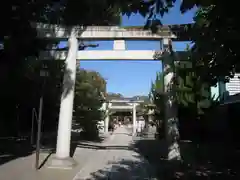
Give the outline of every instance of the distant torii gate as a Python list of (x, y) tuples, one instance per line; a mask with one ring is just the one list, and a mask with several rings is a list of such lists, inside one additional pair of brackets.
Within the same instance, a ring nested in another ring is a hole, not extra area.
[[(127, 110), (132, 111), (132, 118), (133, 122), (132, 127), (133, 125), (132, 132), (133, 136), (136, 132), (136, 112), (136, 107), (141, 103), (145, 101), (139, 100), (110, 100), (110, 101), (103, 103), (102, 111), (103, 110), (105, 110), (105, 115), (106, 113), (104, 120), (104, 130), (106, 134), (108, 131), (110, 115), (109, 117), (109, 111), (114, 110)], [(127, 105), (114, 105), (111, 103), (127, 103)]]
[[(164, 79), (166, 92), (169, 88), (167, 88), (171, 83), (174, 75), (172, 71), (169, 71), (170, 67), (173, 63), (168, 49), (169, 43), (169, 39), (177, 39), (173, 32), (168, 28), (162, 28), (158, 34), (152, 34), (151, 31), (139, 30), (129, 30), (115, 26), (97, 27), (86, 27), (88, 28), (77, 27), (69, 29), (67, 28), (54, 25), (42, 24), (35, 24), (38, 30), (38, 37), (45, 39), (64, 40), (68, 39), (68, 43), (69, 47), (68, 51), (53, 51), (42, 52), (40, 58), (44, 60), (51, 59), (61, 59), (65, 60), (66, 69), (64, 74), (63, 89), (61, 100), (58, 129), (56, 155), (51, 164), (50, 167), (59, 168), (72, 168), (74, 161), (70, 157), (70, 145), (71, 135), (72, 117), (74, 94), (74, 89), (76, 73), (76, 60), (86, 60), (90, 59), (105, 60), (113, 60), (117, 59), (124, 60), (136, 60), (147, 59), (154, 60), (155, 51), (145, 51), (141, 50), (139, 51), (133, 50), (135, 51), (126, 50), (125, 45), (125, 40), (159, 40), (161, 44), (161, 51), (156, 52), (161, 55), (164, 63), (165, 78)], [(78, 51), (78, 39), (85, 40), (114, 40), (114, 46), (113, 51)], [(170, 104), (166, 111), (168, 118), (173, 119), (177, 116), (172, 107), (172, 94), (169, 90), (169, 97), (166, 104)], [(166, 123), (166, 128), (168, 128), (168, 123)], [(175, 147), (172, 148), (177, 151)]]

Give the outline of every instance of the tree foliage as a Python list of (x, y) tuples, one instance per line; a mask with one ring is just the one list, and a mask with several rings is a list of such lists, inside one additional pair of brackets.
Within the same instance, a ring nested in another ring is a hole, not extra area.
[[(203, 109), (209, 107), (210, 101), (210, 88), (209, 84), (208, 84), (201, 80), (201, 79), (196, 72), (198, 67), (196, 64), (189, 47), (187, 47), (185, 52), (189, 52), (186, 60), (182, 59), (180, 61), (176, 61), (175, 71), (176, 75), (175, 90), (176, 88), (176, 101), (179, 107), (188, 108), (189, 112), (194, 113), (195, 117), (198, 115), (203, 113)], [(164, 72), (159, 72), (156, 74), (156, 78), (151, 87), (150, 95), (153, 102), (156, 106), (156, 110), (155, 114), (157, 119), (164, 119)]]
[(193, 109), (189, 112), (194, 112), (196, 116), (203, 113), (203, 110), (209, 107), (210, 105), (210, 84), (205, 82), (206, 81), (202, 81), (201, 77), (197, 74), (198, 66), (196, 63), (196, 61), (192, 55), (189, 45), (186, 49), (186, 53), (187, 51), (189, 55), (186, 59), (181, 59), (177, 64), (175, 68), (176, 74), (177, 82), (176, 91), (177, 89), (176, 95), (177, 101), (180, 106), (187, 107), (191, 109)]
[[(62, 80), (64, 64), (63, 61), (48, 61), (26, 60), (27, 67), (19, 69), (19, 72), (7, 78), (7, 79), (2, 85), (0, 97), (1, 99), (0, 107), (4, 110), (0, 112), (1, 122), (0, 120), (1, 125), (0, 126), (2, 135), (15, 135), (20, 133), (18, 132), (25, 133), (30, 132), (31, 128), (32, 118), (32, 110), (34, 109), (38, 111), (40, 97), (43, 96), (43, 124), (42, 131), (56, 131), (58, 117), (60, 97), (62, 85)], [(44, 67), (48, 72), (48, 77), (40, 77), (40, 70)], [(36, 117), (34, 117), (34, 123), (36, 129)]]
[[(0, 83), (2, 84), (1, 93), (1, 106), (4, 110), (1, 113), (1, 124), (6, 124), (3, 127), (8, 123), (8, 127), (17, 127), (16, 120), (20, 110), (25, 112), (21, 114), (21, 125), (25, 120), (30, 126), (31, 118), (31, 110), (38, 107), (39, 96), (42, 92), (42, 87), (39, 87), (43, 81), (39, 74), (39, 69), (43, 69), (38, 60), (38, 56), (40, 51), (50, 47), (59, 42), (39, 39), (37, 37), (36, 29), (30, 25), (33, 22), (51, 23), (69, 26), (78, 25), (82, 26), (89, 25), (117, 25), (121, 22), (120, 13), (129, 15), (132, 13), (139, 13), (145, 16), (152, 3), (138, 0), (126, 0), (120, 1), (116, 0), (112, 1), (92, 0), (75, 1), (71, 0), (59, 0), (34, 1), (24, 0), (20, 1), (10, 0), (1, 5), (0, 10), (0, 21), (2, 25), (0, 32), (0, 42), (1, 46), (0, 51)], [(49, 92), (49, 99), (45, 98), (44, 104), (53, 104), (59, 108), (59, 100), (61, 89), (59, 86), (59, 80), (62, 80), (62, 76), (58, 77), (50, 73), (52, 79), (56, 78), (52, 84), (46, 83), (45, 87)], [(50, 117), (53, 113), (55, 118), (49, 118), (49, 121), (58, 119), (55, 115), (58, 114), (58, 109), (47, 107), (44, 111)], [(58, 66), (58, 74), (61, 74), (65, 66)], [(51, 65), (47, 70), (55, 72), (56, 68)], [(31, 129), (27, 125), (26, 129)]]
[(76, 80), (75, 92), (74, 107), (74, 115), (75, 123), (79, 124), (81, 129), (82, 129), (84, 134), (88, 137), (96, 137), (98, 134), (98, 128), (97, 126), (99, 121), (103, 119), (103, 114), (101, 110), (100, 109), (104, 100), (103, 94), (107, 93), (106, 92), (106, 82), (104, 78), (97, 72), (93, 71), (89, 71), (82, 69), (81, 69), (77, 71)]
[(120, 13), (129, 15), (138, 12), (143, 15), (146, 14), (151, 3), (137, 0), (112, 1), (90, 0), (78, 1), (68, 0), (58, 1), (48, 0), (43, 2), (24, 0), (20, 2), (13, 0), (11, 0), (1, 5), (0, 10), (0, 21), (3, 25), (0, 31), (0, 42), (4, 45), (1, 54), (1, 61), (5, 61), (5, 63), (10, 63), (10, 62), (18, 67), (17, 62), (21, 62), (20, 59), (23, 59), (29, 56), (37, 56), (39, 51), (47, 46), (48, 42), (41, 40), (41, 41), (36, 38), (36, 32), (35, 28), (31, 26), (31, 22), (38, 22), (60, 24), (69, 26), (76, 25), (116, 25), (120, 23)]
[[(197, 73), (203, 81), (215, 86), (218, 81), (227, 81), (234, 75), (236, 71), (239, 71), (239, 56), (237, 43), (239, 38), (239, 34), (240, 30), (238, 25), (238, 14), (237, 8), (233, 6), (230, 2), (213, 0), (183, 0), (181, 4), (180, 11), (183, 13), (195, 7), (199, 8), (194, 18), (194, 23), (183, 28), (183, 32), (179, 34), (184, 34), (189, 40), (193, 42), (193, 46), (191, 49), (195, 60), (198, 65)], [(150, 9), (149, 18), (145, 28), (151, 28), (156, 33), (158, 32), (158, 28), (161, 22), (157, 15), (163, 15), (171, 9), (177, 0), (155, 0), (154, 6)]]
[(229, 3), (220, 2), (213, 5), (199, 9), (194, 19), (195, 23), (191, 31), (191, 36), (194, 43), (192, 50), (194, 55), (197, 59), (198, 64), (202, 66), (199, 69), (199, 74), (206, 79), (203, 79), (212, 84), (215, 85), (217, 81), (228, 81), (239, 69), (239, 56), (237, 44), (237, 40), (239, 39), (239, 34), (240, 30), (238, 26), (238, 16), (235, 10), (229, 8)]
[(151, 83), (151, 87), (149, 95), (152, 102), (155, 106), (154, 111), (154, 121), (157, 126), (158, 130), (159, 129), (162, 124), (163, 124), (164, 118), (164, 111), (165, 107), (164, 100), (164, 77), (163, 73), (157, 71), (155, 81)]
[(122, 95), (123, 94), (117, 93), (108, 92), (106, 95), (107, 99), (117, 99), (125, 97)]

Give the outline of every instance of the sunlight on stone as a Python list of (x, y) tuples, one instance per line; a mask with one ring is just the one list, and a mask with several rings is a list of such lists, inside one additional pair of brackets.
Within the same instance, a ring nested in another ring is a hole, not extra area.
[(181, 154), (180, 156), (179, 146), (177, 142), (174, 142), (173, 144), (169, 146), (168, 160), (181, 160)]

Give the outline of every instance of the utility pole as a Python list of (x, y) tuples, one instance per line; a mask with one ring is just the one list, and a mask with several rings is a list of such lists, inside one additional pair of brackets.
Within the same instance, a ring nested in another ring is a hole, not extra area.
[(39, 162), (40, 150), (40, 146), (41, 134), (42, 118), (43, 102), (43, 96), (41, 96), (39, 103), (38, 121), (37, 135), (36, 150), (36, 158), (35, 165), (35, 169), (38, 170), (39, 166)]
[(43, 106), (43, 102), (44, 90), (46, 82), (46, 76), (48, 76), (48, 72), (46, 71), (41, 71), (40, 74), (40, 76), (43, 76), (44, 80), (42, 87), (41, 97), (40, 98), (39, 103), (38, 120), (37, 135), (36, 148), (36, 152), (35, 169), (38, 170), (39, 168), (39, 160), (41, 144), (40, 141), (41, 143), (41, 137), (42, 121), (42, 116)]

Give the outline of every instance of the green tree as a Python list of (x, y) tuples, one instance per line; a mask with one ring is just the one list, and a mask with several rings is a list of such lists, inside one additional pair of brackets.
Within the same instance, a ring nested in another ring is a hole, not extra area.
[(189, 112), (194, 112), (196, 118), (198, 115), (203, 113), (203, 109), (208, 107), (209, 105), (208, 101), (210, 97), (210, 87), (209, 83), (205, 82), (201, 78), (197, 73), (199, 67), (194, 56), (193, 57), (190, 49), (188, 45), (185, 51), (189, 53), (186, 59), (181, 59), (178, 63), (175, 68), (177, 76), (177, 87), (176, 85), (177, 93), (177, 101), (180, 106), (188, 107), (188, 108), (192, 107), (193, 109)]
[[(22, 68), (19, 74), (13, 78), (7, 78), (10, 80), (5, 82), (0, 94), (1, 100), (0, 107), (5, 110), (0, 112), (0, 116), (2, 117), (1, 126), (0, 125), (2, 135), (6, 134), (13, 135), (19, 134), (19, 132), (25, 133), (30, 132), (31, 126), (31, 114), (34, 107), (38, 112), (39, 99), (42, 94), (44, 96), (43, 127), (43, 131), (55, 131), (57, 125), (61, 88), (64, 63), (63, 61), (44, 61), (44, 62), (32, 59), (27, 61), (28, 67)], [(39, 77), (40, 71), (43, 66), (48, 73), (48, 77)], [(20, 122), (15, 121), (18, 119)]]
[(237, 44), (237, 39), (239, 39), (239, 34), (240, 30), (238, 26), (238, 18), (237, 11), (229, 7), (229, 3), (223, 2), (217, 2), (207, 7), (200, 8), (196, 14), (194, 20), (196, 21), (190, 31), (191, 38), (194, 43), (192, 50), (198, 62), (201, 66), (199, 73), (204, 80), (214, 85), (219, 81), (227, 81), (234, 75), (236, 71), (239, 71), (239, 56)]
[(121, 94), (119, 93), (112, 93), (110, 92), (106, 94), (106, 98), (110, 100), (111, 99), (117, 99), (125, 97)]
[(98, 135), (98, 128), (97, 126), (99, 121), (103, 119), (103, 114), (101, 110), (100, 109), (104, 100), (102, 94), (106, 94), (106, 82), (102, 76), (97, 72), (93, 71), (89, 71), (82, 69), (81, 69), (77, 71), (76, 80), (75, 92), (74, 107), (74, 115), (75, 123), (79, 124), (81, 129), (83, 130), (83, 135), (87, 138), (96, 138)]
[[(233, 7), (231, 2), (211, 0), (210, 1), (204, 0), (183, 0), (181, 4), (180, 11), (183, 13), (195, 7), (198, 8), (194, 18), (194, 23), (186, 25), (182, 28), (177, 28), (178, 34), (183, 35), (193, 42), (193, 46), (191, 50), (198, 66), (198, 68), (196, 72), (201, 79), (211, 85), (215, 85), (219, 81), (227, 82), (239, 69), (239, 55), (237, 43), (238, 43), (240, 29), (238, 26), (238, 14), (237, 7)], [(145, 28), (151, 28), (154, 32), (158, 33), (158, 28), (161, 22), (157, 15), (161, 14), (162, 16), (172, 8), (176, 1), (176, 0), (165, 1), (163, 0), (156, 0), (153, 6), (154, 7), (150, 9), (149, 18)]]
[[(198, 67), (195, 62), (195, 60), (190, 50), (189, 45), (186, 49), (186, 52), (189, 52), (185, 59), (182, 59), (175, 63), (176, 64), (175, 68), (176, 76), (176, 87), (175, 85), (176, 93), (176, 102), (178, 106), (178, 114), (179, 120), (181, 127), (189, 126), (195, 124), (199, 117), (203, 115), (205, 109), (209, 107), (211, 103), (210, 94), (210, 86), (200, 78), (196, 72)], [(155, 105), (155, 121), (158, 126), (164, 122), (164, 106), (165, 108), (164, 99), (164, 73), (157, 72), (155, 81), (152, 84), (151, 91), (150, 95), (152, 100)], [(161, 129), (158, 130), (162, 131)]]
[(154, 121), (158, 131), (158, 133), (164, 133), (164, 111), (165, 107), (164, 102), (164, 76), (162, 72), (157, 72), (155, 81), (151, 83), (151, 84), (150, 94), (149, 95), (152, 102), (155, 106), (154, 111)]

